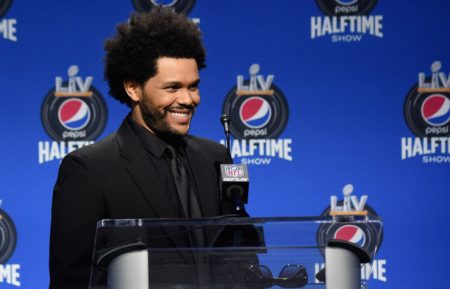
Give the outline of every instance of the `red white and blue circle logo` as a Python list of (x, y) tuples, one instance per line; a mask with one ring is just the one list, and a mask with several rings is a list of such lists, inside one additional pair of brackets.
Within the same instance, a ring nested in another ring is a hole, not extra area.
[[(418, 84), (415, 84), (409, 91), (405, 100), (404, 107), (404, 111), (405, 119), (409, 127), (414, 134), (419, 137), (443, 137), (450, 136), (450, 92), (433, 92), (431, 88), (424, 92), (423, 91), (419, 92)], [(427, 78), (425, 82), (431, 82), (431, 78)]]
[(264, 98), (256, 96), (248, 98), (241, 104), (239, 111), (239, 115), (242, 122), (244, 124), (248, 127), (258, 129), (263, 127), (267, 125), (271, 118), (272, 112), (270, 105)]
[(436, 126), (440, 126), (444, 125), (448, 123), (450, 119), (450, 100), (443, 95), (439, 94), (434, 94), (429, 96), (424, 100), (422, 104), (421, 113), (423, 118), (429, 125)]
[[(274, 93), (270, 95), (264, 93), (264, 91), (255, 91), (242, 95), (238, 95), (236, 85), (229, 91), (224, 101), (222, 109), (222, 113), (230, 116), (230, 133), (237, 139), (268, 139), (277, 138), (284, 130), (288, 122), (289, 112), (287, 101), (283, 93), (276, 85), (272, 84), (270, 89)], [(250, 81), (246, 80), (244, 84), (248, 85)]]
[(357, 0), (334, 0), (338, 3), (342, 5), (352, 5), (357, 3), (359, 1)]
[[(103, 97), (97, 89), (91, 85), (89, 89), (91, 96), (80, 96), (75, 93), (72, 95), (66, 92), (64, 96), (57, 96), (58, 94), (54, 87), (49, 91), (43, 101), (41, 109), (41, 117), (44, 128), (50, 137), (54, 140), (59, 141), (82, 140), (94, 140), (98, 138), (105, 128), (107, 120), (107, 108)], [(67, 86), (67, 81), (63, 85)]]
[[(318, 245), (321, 249), (321, 253), (324, 255), (325, 248), (330, 240), (336, 239), (351, 242), (365, 249), (372, 254), (380, 249), (383, 239), (383, 230), (379, 223), (363, 222), (359, 222), (352, 216), (343, 216), (341, 217), (335, 217), (333, 222), (325, 222), (320, 225), (317, 231), (317, 235), (316, 236)], [(378, 215), (370, 206), (366, 204), (363, 209), (368, 211), (368, 216), (373, 220), (378, 219)], [(327, 207), (321, 214), (321, 216), (329, 217), (330, 211), (330, 207)], [(342, 206), (344, 201), (340, 200), (337, 205)]]
[(132, 0), (132, 2), (138, 12), (148, 12), (157, 7), (161, 6), (170, 8), (174, 10), (178, 13), (181, 13), (186, 15), (189, 14), (195, 3), (195, 0)]
[(366, 242), (366, 238), (365, 234), (363, 230), (357, 226), (353, 225), (345, 225), (341, 227), (340, 227), (335, 231), (334, 235), (334, 239), (343, 240), (354, 243), (362, 247), (364, 246)]
[(80, 130), (84, 128), (89, 123), (91, 114), (89, 107), (83, 100), (75, 98), (69, 99), (63, 102), (59, 108), (58, 114), (58, 118), (62, 126), (69, 130)]

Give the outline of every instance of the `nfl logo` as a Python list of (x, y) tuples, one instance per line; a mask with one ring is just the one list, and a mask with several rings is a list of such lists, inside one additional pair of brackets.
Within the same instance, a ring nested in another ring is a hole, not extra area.
[(232, 177), (243, 177), (244, 175), (244, 170), (242, 166), (232, 165), (230, 166), (225, 166), (225, 172), (227, 176)]

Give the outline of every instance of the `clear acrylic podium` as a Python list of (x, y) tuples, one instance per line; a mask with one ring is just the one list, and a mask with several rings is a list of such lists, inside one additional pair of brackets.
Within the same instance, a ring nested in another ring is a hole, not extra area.
[[(256, 218), (217, 217), (200, 219), (127, 219), (103, 220), (98, 222), (90, 284), (90, 289), (183, 289), (212, 288), (216, 289), (273, 288), (339, 288), (319, 281), (317, 275), (325, 265), (331, 268), (324, 256), (330, 256), (326, 248), (329, 240), (342, 238), (354, 242), (357, 248), (361, 248), (372, 258), (376, 251), (382, 228), (382, 223), (379, 219), (351, 217), (337, 219), (330, 217), (290, 217)], [(360, 276), (360, 261), (344, 261), (354, 263), (358, 270), (355, 274)], [(325, 269), (327, 281), (333, 277)], [(366, 284), (359, 281), (358, 288), (365, 288)], [(339, 262), (334, 267), (341, 268)]]

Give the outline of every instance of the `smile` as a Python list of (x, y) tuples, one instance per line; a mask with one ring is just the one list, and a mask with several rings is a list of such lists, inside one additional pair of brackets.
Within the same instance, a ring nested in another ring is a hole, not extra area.
[(178, 112), (168, 111), (176, 118), (186, 118), (190, 116), (190, 112)]

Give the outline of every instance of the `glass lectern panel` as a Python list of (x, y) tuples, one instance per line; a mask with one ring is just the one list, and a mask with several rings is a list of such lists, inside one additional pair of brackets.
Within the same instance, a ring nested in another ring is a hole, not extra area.
[(334, 218), (330, 217), (295, 217), (253, 218), (220, 217), (205, 219), (135, 219), (103, 220), (98, 222), (90, 284), (90, 289), (157, 289), (173, 288), (177, 289), (210, 288), (218, 289), (271, 288), (325, 288), (321, 270), (325, 264), (325, 248), (329, 240), (338, 239), (350, 242), (363, 249), (371, 258), (375, 255), (382, 231), (382, 222), (378, 219), (363, 217)]

